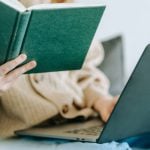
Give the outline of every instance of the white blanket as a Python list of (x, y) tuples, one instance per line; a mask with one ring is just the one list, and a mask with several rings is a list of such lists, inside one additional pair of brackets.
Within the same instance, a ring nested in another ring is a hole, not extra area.
[(0, 140), (0, 150), (131, 150), (131, 148), (127, 145), (129, 144), (124, 143), (120, 144), (115, 142), (104, 144), (89, 143), (73, 142), (55, 141), (47, 140), (43, 139), (37, 140), (39, 139), (28, 139), (22, 138), (24, 139), (14, 139), (4, 140)]

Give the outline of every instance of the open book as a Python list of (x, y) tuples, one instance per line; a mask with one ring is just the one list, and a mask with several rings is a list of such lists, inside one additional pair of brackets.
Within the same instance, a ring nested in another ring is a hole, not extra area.
[(27, 54), (28, 59), (25, 63), (31, 60), (37, 60), (37, 67), (28, 73), (37, 73), (55, 71), (71, 70), (80, 69), (82, 66), (87, 53), (93, 38), (102, 16), (104, 11), (105, 7), (104, 5), (66, 4), (40, 4), (32, 6), (26, 8), (23, 4), (16, 0), (0, 0), (0, 58), (0, 65), (6, 62), (15, 58), (20, 54), (23, 53)]

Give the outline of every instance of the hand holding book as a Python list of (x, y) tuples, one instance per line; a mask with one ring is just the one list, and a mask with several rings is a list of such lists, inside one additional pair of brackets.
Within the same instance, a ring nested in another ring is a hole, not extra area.
[(28, 8), (18, 1), (2, 0), (0, 2), (0, 20), (1, 24), (0, 33), (0, 66), (8, 61), (12, 60), (18, 56), (23, 53), (27, 55), (28, 59), (24, 63), (24, 64), (35, 59), (38, 65), (31, 71), (26, 73), (39, 73), (60, 71), (81, 69), (90, 46), (98, 26), (103, 14), (105, 7), (104, 5), (100, 5), (72, 4), (40, 4), (28, 7)]
[(35, 61), (31, 61), (28, 63), (16, 69), (13, 68), (15, 68), (23, 63), (27, 58), (28, 57), (24, 54), (19, 55), (16, 59), (15, 59), (8, 62), (0, 66), (0, 95), (4, 94), (2, 93), (4, 92), (10, 88), (11, 86), (17, 79), (18, 78), (23, 74), (28, 71), (32, 69), (36, 66), (36, 62)]

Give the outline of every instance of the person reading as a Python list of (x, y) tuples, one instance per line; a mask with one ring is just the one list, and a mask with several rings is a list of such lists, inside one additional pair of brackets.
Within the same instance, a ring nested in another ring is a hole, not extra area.
[[(104, 58), (104, 51), (102, 46), (97, 42), (93, 41), (86, 59), (82, 69), (77, 71), (69, 71), (46, 73), (42, 74), (38, 74), (22, 75), (26, 72), (36, 67), (36, 62), (32, 61), (14, 70), (18, 66), (24, 62), (27, 58), (26, 54), (21, 54), (19, 57), (0, 66), (0, 136), (3, 138), (14, 136), (14, 131), (24, 129), (34, 126), (38, 125), (44, 122), (49, 121), (54, 117), (59, 116), (66, 119), (74, 119), (81, 116), (86, 119), (90, 117), (94, 117), (99, 115), (101, 120), (105, 122), (107, 121), (117, 101), (118, 97), (113, 97), (109, 92), (109, 81), (105, 74), (97, 68)], [(29, 4), (30, 2), (34, 3), (34, 1), (25, 1), (21, 0), (21, 1)]]

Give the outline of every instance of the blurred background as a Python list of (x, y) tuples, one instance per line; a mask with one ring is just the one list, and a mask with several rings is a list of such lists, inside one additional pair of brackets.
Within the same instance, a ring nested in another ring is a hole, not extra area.
[(96, 35), (97, 38), (103, 41), (104, 40), (111, 38), (117, 35), (121, 35), (123, 36), (125, 63), (126, 79), (128, 78), (136, 64), (144, 49), (147, 44), (150, 43), (150, 1), (148, 0), (124, 0), (126, 1), (120, 0), (76, 0), (76, 2), (100, 3), (104, 3), (108, 6), (107, 7), (100, 25)]

